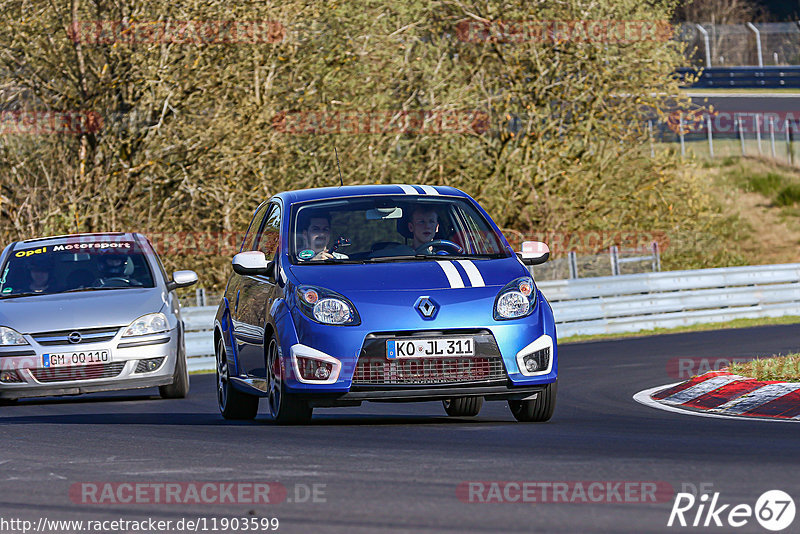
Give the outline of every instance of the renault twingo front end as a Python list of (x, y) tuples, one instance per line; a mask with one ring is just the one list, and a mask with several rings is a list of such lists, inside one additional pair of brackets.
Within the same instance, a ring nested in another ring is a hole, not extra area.
[(516, 255), (489, 216), (467, 194), (449, 187), (386, 185), (327, 188), (280, 193), (257, 208), (239, 253), (233, 259), (233, 270), (215, 320), (218, 402), (224, 418), (249, 419), (256, 417), (259, 397), (267, 397), (271, 416), (279, 422), (308, 422), (315, 407), (358, 405), (364, 401), (409, 401), (442, 400), (449, 416), (476, 416), (484, 400), (505, 400), (518, 421), (547, 421), (555, 407), (557, 372), (557, 343), (552, 311), (526, 266), (546, 261), (549, 252), (543, 243), (523, 243), (523, 251)]

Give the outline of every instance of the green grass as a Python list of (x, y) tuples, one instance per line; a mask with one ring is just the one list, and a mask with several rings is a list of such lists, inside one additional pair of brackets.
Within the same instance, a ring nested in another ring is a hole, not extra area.
[(775, 203), (780, 206), (791, 206), (800, 202), (800, 184), (790, 184), (783, 188), (777, 195), (775, 199)]
[(730, 372), (743, 376), (753, 378), (759, 380), (775, 380), (795, 382), (800, 381), (800, 354), (790, 354), (785, 356), (777, 356), (765, 358), (760, 358), (744, 363), (732, 363), (729, 368)]
[(744, 328), (757, 326), (795, 324), (800, 323), (800, 316), (784, 316), (773, 318), (743, 319), (738, 319), (726, 322), (710, 323), (691, 325), (672, 328), (659, 328), (628, 333), (588, 335), (580, 335), (558, 338), (558, 343), (563, 344), (631, 338), (665, 334), (693, 332), (740, 328)]

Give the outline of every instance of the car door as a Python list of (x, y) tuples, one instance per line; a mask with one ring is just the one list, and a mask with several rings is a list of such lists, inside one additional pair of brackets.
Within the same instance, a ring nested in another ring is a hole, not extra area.
[[(243, 281), (247, 278), (234, 272), (229, 280), (226, 291), (233, 330), (233, 341), (236, 345), (236, 354), (240, 355), (243, 348), (259, 341), (259, 331), (254, 331), (241, 321), (239, 312)], [(254, 246), (258, 233), (261, 228), (270, 206), (269, 202), (264, 202), (256, 209), (240, 248), (240, 252), (252, 250)], [(242, 374), (241, 360), (236, 374)], [(263, 330), (261, 333), (263, 338)]]
[[(239, 330), (247, 335), (239, 337), (239, 358), (240, 370), (244, 370), (248, 376), (259, 377), (266, 377), (266, 370), (264, 344), (264, 329), (267, 322), (269, 311), (277, 286), (273, 271), (269, 276), (262, 275), (244, 276), (240, 277), (238, 316)], [(282, 210), (279, 200), (270, 202), (263, 221), (255, 238), (251, 249), (263, 252), (269, 261), (275, 259), (279, 247)]]

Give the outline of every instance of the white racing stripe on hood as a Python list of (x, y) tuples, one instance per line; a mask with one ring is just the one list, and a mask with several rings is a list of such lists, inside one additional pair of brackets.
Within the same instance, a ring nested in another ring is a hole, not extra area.
[(418, 187), (422, 188), (425, 194), (432, 195), (439, 195), (439, 193), (435, 188), (431, 186), (422, 185)]
[(469, 278), (470, 284), (473, 287), (485, 287), (485, 283), (479, 270), (473, 263), (471, 260), (457, 260), (459, 264), (463, 267), (467, 274)]
[(413, 186), (407, 185), (395, 184), (402, 189), (405, 194), (409, 194), (416, 195), (420, 194), (418, 192)]
[(464, 288), (465, 286), (461, 277), (458, 271), (454, 265), (449, 261), (435, 261), (441, 267), (448, 279), (451, 288)]

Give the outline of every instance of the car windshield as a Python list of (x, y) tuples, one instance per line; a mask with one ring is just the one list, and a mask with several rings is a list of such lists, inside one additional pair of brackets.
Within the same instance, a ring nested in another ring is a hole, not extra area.
[(17, 246), (11, 253), (3, 268), (0, 280), (0, 298), (8, 298), (69, 292), (132, 288), (155, 287), (154, 277), (143, 252), (135, 242), (115, 241), (104, 242), (96, 240), (89, 243), (80, 242), (31, 246)]
[(474, 259), (508, 257), (509, 253), (502, 244), (502, 240), (483, 215), (464, 199), (447, 197), (372, 196), (305, 203), (295, 209), (293, 216), (291, 251), (292, 262), (302, 264), (325, 263), (355, 263), (464, 258)]

